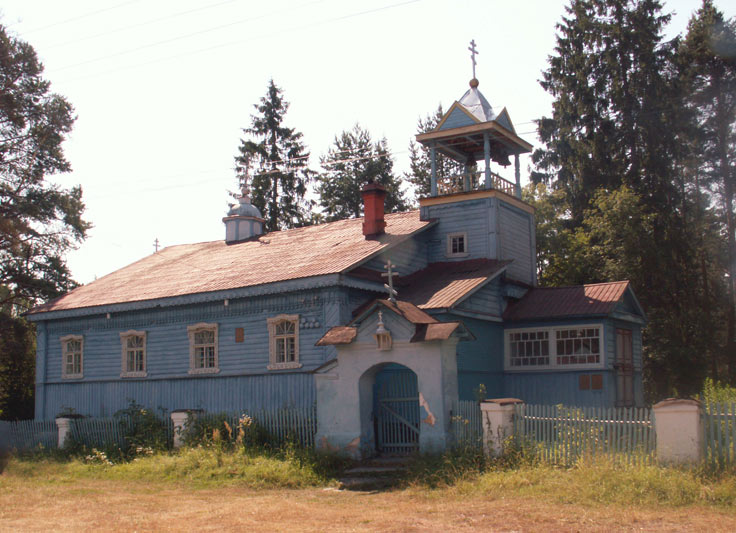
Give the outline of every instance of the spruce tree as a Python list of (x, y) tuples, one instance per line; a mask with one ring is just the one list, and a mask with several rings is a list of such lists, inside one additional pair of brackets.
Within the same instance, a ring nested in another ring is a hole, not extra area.
[(305, 200), (308, 185), (314, 173), (309, 169), (309, 155), (302, 141), (302, 134), (294, 129), (286, 127), (283, 123), (290, 104), (284, 100), (282, 90), (270, 79), (267, 89), (266, 95), (260, 99), (260, 104), (253, 104), (258, 113), (251, 116), (251, 126), (242, 131), (249, 137), (242, 139), (235, 158), (237, 175), (240, 179), (247, 173), (250, 181), (252, 202), (260, 211), (265, 220), (265, 229), (270, 232), (306, 224), (310, 219), (310, 203)]
[[(703, 0), (701, 7), (690, 20), (687, 33), (680, 50), (680, 63), (686, 75), (688, 96), (685, 102), (696, 111), (699, 126), (696, 151), (698, 170), (703, 175), (699, 183), (719, 206), (722, 217), (722, 223), (727, 243), (727, 289), (728, 293), (726, 334), (723, 352), (728, 363), (729, 375), (732, 382), (736, 382), (736, 226), (734, 218), (734, 195), (736, 187), (736, 21), (724, 19), (723, 13), (716, 9), (711, 0)], [(712, 378), (718, 379), (717, 370)]]
[(393, 162), (385, 138), (374, 142), (369, 132), (356, 124), (352, 130), (344, 131), (335, 137), (333, 144), (325, 155), (320, 159), (324, 172), (320, 174), (317, 188), (325, 220), (329, 221), (362, 216), (363, 206), (361, 190), (364, 185), (370, 182), (378, 182), (387, 189), (385, 204), (386, 212), (394, 212), (406, 210), (407, 206), (400, 184), (393, 172)]

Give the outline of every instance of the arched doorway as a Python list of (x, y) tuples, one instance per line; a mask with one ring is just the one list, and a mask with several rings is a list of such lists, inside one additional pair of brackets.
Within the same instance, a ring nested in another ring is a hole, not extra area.
[(419, 447), (420, 415), (417, 374), (407, 367), (396, 363), (387, 363), (377, 368), (372, 386), (372, 417), (375, 448), (377, 453), (388, 455), (405, 455), (417, 451)]

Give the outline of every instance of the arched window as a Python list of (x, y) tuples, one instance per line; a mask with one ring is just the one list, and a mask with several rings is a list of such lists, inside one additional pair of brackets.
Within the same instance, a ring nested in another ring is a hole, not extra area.
[(269, 351), (270, 353), (268, 369), (274, 370), (300, 368), (302, 365), (299, 361), (299, 315), (279, 315), (267, 320), (269, 333)]

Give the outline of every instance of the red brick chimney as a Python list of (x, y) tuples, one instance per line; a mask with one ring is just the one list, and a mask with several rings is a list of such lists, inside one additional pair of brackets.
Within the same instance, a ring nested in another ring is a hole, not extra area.
[(386, 194), (385, 188), (378, 183), (371, 182), (365, 185), (362, 190), (362, 195), (364, 206), (364, 214), (363, 233), (366, 237), (378, 235), (384, 233), (385, 226), (384, 213), (384, 202)]

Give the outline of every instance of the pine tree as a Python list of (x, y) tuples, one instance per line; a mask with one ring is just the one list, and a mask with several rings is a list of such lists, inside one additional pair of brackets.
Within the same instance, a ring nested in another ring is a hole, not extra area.
[[(415, 187), (415, 193), (420, 197), (429, 195), (431, 190), (431, 166), (430, 151), (426, 146), (418, 144), (412, 139), (409, 146), (410, 172), (405, 174), (405, 179)], [(436, 152), (436, 169), (438, 178), (447, 177), (464, 173), (465, 171), (464, 165), (438, 152)], [(429, 114), (423, 119), (419, 118), (417, 124), (417, 134), (429, 132), (436, 128), (444, 115), (441, 103), (433, 114)]]
[(52, 175), (70, 170), (61, 145), (74, 124), (74, 110), (65, 98), (50, 91), (50, 83), (43, 78), (43, 69), (32, 46), (8, 35), (5, 28), (0, 24), (0, 158), (0, 410), (3, 418), (27, 418), (33, 415), (34, 347), (33, 327), (19, 315), (41, 301), (56, 297), (75, 286), (65, 261), (65, 254), (84, 238), (90, 225), (82, 219), (84, 208), (81, 187), (65, 189), (49, 181)]
[(305, 200), (308, 184), (314, 176), (308, 165), (309, 154), (302, 141), (302, 134), (294, 129), (283, 126), (284, 118), (289, 106), (283, 98), (283, 91), (270, 79), (266, 94), (255, 107), (257, 114), (251, 116), (251, 126), (243, 130), (249, 137), (242, 140), (238, 149), (239, 153), (235, 158), (236, 172), (241, 179), (247, 173), (250, 183), (253, 203), (260, 211), (265, 220), (265, 230), (272, 231), (290, 228), (306, 224), (310, 219), (310, 203)]
[(317, 188), (326, 221), (355, 217), (361, 217), (363, 210), (361, 190), (364, 185), (370, 182), (377, 182), (384, 186), (387, 191), (385, 206), (387, 212), (406, 211), (407, 205), (400, 187), (401, 183), (393, 174), (393, 162), (385, 138), (374, 143), (369, 132), (356, 124), (352, 130), (344, 131), (335, 137), (334, 142), (320, 161), (324, 171), (320, 176)]

